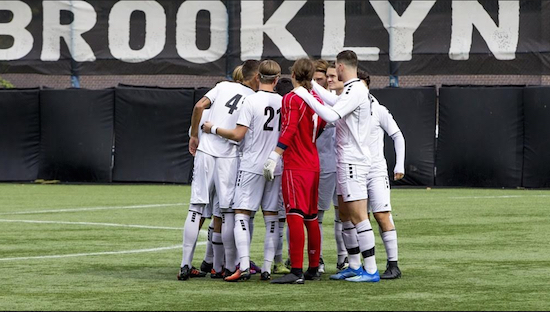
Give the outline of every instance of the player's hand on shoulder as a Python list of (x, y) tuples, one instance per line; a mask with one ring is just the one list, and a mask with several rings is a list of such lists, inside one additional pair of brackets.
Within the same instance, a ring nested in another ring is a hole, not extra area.
[(197, 148), (198, 148), (199, 141), (198, 137), (190, 137), (189, 144), (189, 151), (191, 155), (195, 156)]
[(201, 127), (202, 131), (206, 133), (211, 133), (211, 129), (213, 125), (211, 122), (208, 121), (204, 123)]

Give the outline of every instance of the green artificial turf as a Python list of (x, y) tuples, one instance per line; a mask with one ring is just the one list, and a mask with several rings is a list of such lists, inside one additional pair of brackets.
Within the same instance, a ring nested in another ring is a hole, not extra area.
[[(550, 191), (485, 189), (418, 189), (399, 188), (392, 190), (393, 213), (398, 235), (400, 267), (404, 275), (401, 279), (370, 284), (328, 280), (328, 276), (335, 272), (336, 257), (332, 210), (325, 214), (323, 252), (327, 270), (321, 281), (307, 281), (305, 285), (272, 285), (260, 281), (257, 274), (248, 282), (229, 283), (207, 277), (182, 281), (175, 280), (181, 259), (182, 228), (186, 215), (191, 187), (178, 185), (62, 185), (0, 184), (0, 310), (333, 310), (549, 310), (550, 298), (547, 288), (550, 281)], [(260, 212), (256, 218), (251, 253), (252, 259), (261, 267), (264, 227)], [(377, 227), (373, 224), (376, 236), (376, 253), (379, 270), (384, 271), (386, 258)], [(202, 233), (196, 250), (194, 264), (199, 267), (204, 254), (206, 235)]]

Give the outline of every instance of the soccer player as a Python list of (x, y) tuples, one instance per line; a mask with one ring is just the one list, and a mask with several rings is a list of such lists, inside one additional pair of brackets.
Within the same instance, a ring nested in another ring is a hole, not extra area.
[(327, 69), (329, 65), (329, 64), (326, 60), (322, 59), (319, 59), (314, 62), (315, 68), (315, 72), (313, 76), (313, 80), (317, 82), (318, 84), (324, 88), (327, 88)]
[[(369, 149), (370, 142), (371, 106), (368, 89), (357, 77), (357, 69), (358, 61), (355, 52), (347, 50), (340, 52), (337, 56), (336, 67), (339, 80), (344, 81), (344, 91), (339, 97), (318, 95), (329, 105), (320, 104), (308, 91), (302, 88), (294, 91), (301, 97), (327, 122), (336, 122), (337, 184), (340, 217), (342, 221), (344, 241), (348, 250), (349, 264), (348, 268), (332, 276), (331, 279), (343, 279), (354, 282), (378, 282), (380, 278), (375, 259), (375, 240), (371, 225), (368, 218), (367, 205), (367, 177), (371, 162), (371, 157)], [(314, 83), (316, 91), (323, 88)], [(364, 268), (361, 264), (361, 254), (364, 259)]]
[[(209, 134), (202, 135), (199, 143), (198, 134), (200, 121), (204, 110), (210, 108), (209, 120), (222, 127), (228, 128), (234, 126), (238, 118), (240, 105), (244, 97), (255, 93), (258, 87), (258, 61), (250, 60), (244, 62), (242, 70), (244, 78), (244, 83), (222, 82), (218, 84), (196, 103), (191, 120), (191, 135), (189, 143), (189, 151), (194, 157), (194, 168), (189, 209), (183, 232), (182, 262), (177, 276), (179, 280), (187, 280), (191, 274), (191, 263), (193, 258), (194, 248), (198, 237), (200, 220), (206, 206), (210, 201), (211, 193), (216, 192), (219, 202), (219, 211), (214, 212), (215, 220), (214, 232), (220, 229), (220, 221), (226, 225), (221, 227), (221, 232), (225, 253), (225, 264), (227, 273), (233, 273), (236, 268), (236, 250), (233, 233), (234, 217), (230, 207), (233, 198), (237, 173), (238, 149), (236, 142), (232, 142), (217, 135)], [(214, 271), (220, 272), (221, 268), (214, 265)], [(217, 248), (213, 248), (215, 254)]]
[[(281, 132), (276, 149), (272, 151), (264, 165), (264, 175), (268, 181), (274, 180), (274, 171), (280, 158), (283, 153), (284, 168), (282, 178), (283, 195), (289, 231), (290, 256), (292, 269), (290, 273), (270, 282), (276, 284), (303, 284), (305, 279), (311, 280), (321, 278), (318, 271), (320, 252), (320, 234), (317, 219), (317, 209), (319, 174), (319, 161), (315, 142), (319, 134), (319, 130), (324, 128), (325, 124), (302, 99), (292, 91), (283, 97), (282, 110), (282, 123)], [(311, 81), (315, 69), (311, 60), (303, 58), (296, 61), (292, 67), (291, 76), (294, 87), (302, 86), (311, 91)], [(307, 272), (303, 273), (303, 252), (305, 240), (304, 231), (305, 224), (308, 234), (308, 246), (309, 266)]]
[[(391, 212), (390, 193), (390, 187), (387, 168), (387, 163), (384, 154), (384, 133), (386, 133), (393, 139), (396, 156), (396, 163), (394, 169), (394, 181), (404, 178), (405, 141), (403, 135), (393, 117), (385, 106), (381, 105), (375, 97), (370, 94), (372, 103), (371, 143), (369, 147), (372, 159), (372, 163), (370, 171), (367, 177), (368, 201), (368, 208), (378, 223), (382, 240), (384, 244), (387, 256), (387, 262), (386, 271), (379, 277), (382, 279), (395, 279), (401, 277), (401, 272), (398, 266), (398, 253), (397, 236)], [(358, 76), (368, 87), (370, 83), (370, 77), (364, 72), (358, 70)]]
[(279, 200), (279, 191), (281, 184), (282, 165), (280, 160), (275, 170), (273, 181), (266, 181), (263, 175), (263, 165), (269, 154), (276, 146), (279, 136), (281, 104), (282, 97), (273, 90), (281, 73), (280, 65), (270, 59), (260, 62), (259, 69), (260, 84), (258, 93), (249, 96), (244, 100), (236, 127), (232, 129), (221, 128), (209, 122), (205, 123), (203, 131), (207, 133), (214, 133), (229, 140), (240, 141), (244, 139), (243, 154), (241, 159), (234, 198), (233, 209), (235, 213), (235, 225), (234, 230), (235, 240), (240, 260), (240, 267), (233, 275), (225, 277), (224, 281), (235, 282), (241, 280), (248, 280), (251, 276), (249, 264), (250, 260), (250, 234), (248, 226), (251, 214), (261, 205), (264, 217), (266, 229), (264, 244), (264, 262), (261, 271), (261, 280), (271, 280), (271, 267), (275, 254), (279, 237), (279, 219), (278, 210), (282, 208), (282, 204)]

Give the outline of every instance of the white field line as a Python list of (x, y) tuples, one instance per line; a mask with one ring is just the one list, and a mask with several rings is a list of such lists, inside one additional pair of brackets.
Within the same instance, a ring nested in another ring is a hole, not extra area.
[[(131, 254), (138, 253), (153, 252), (169, 250), (182, 248), (181, 244), (174, 246), (156, 248), (144, 249), (133, 250), (119, 251), (107, 252), (85, 253), (74, 254), (56, 255), (25, 257), (4, 258), (0, 258), (0, 261), (19, 261), (24, 260), (47, 259), (65, 258), (74, 257), (78, 257), (99, 256), (110, 255)], [(197, 245), (205, 245), (207, 242), (198, 242)]]
[[(79, 222), (57, 221), (29, 220), (20, 220), (0, 219), (0, 222), (26, 223), (50, 224), (55, 224), (78, 225), (88, 225), (97, 226), (120, 227), (132, 228), (153, 229), (177, 230), (181, 230), (184, 228), (176, 227), (150, 226), (146, 225), (133, 225), (110, 223), (106, 223), (84, 222)], [(207, 232), (204, 229), (203, 232)]]
[(466, 196), (448, 197), (451, 199), (490, 199), (509, 198), (514, 198), (533, 197), (550, 197), (550, 195), (504, 195), (500, 196)]
[(184, 206), (189, 205), (186, 203), (175, 203), (171, 204), (158, 204), (142, 205), (120, 206), (110, 206), (94, 207), (72, 208), (65, 209), (43, 210), (26, 211), (12, 212), (8, 212), (0, 213), (0, 215), (7, 215), (30, 214), (53, 213), (71, 212), (86, 211), (106, 210), (121, 209), (134, 209), (155, 208), (159, 208), (175, 206)]

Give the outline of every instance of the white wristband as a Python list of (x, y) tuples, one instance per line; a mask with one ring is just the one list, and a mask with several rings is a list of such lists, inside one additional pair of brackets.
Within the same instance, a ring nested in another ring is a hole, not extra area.
[(281, 155), (274, 151), (272, 151), (269, 156), (268, 158), (275, 161), (276, 162), (278, 161)]
[(215, 125), (211, 127), (211, 133), (213, 134), (217, 134), (217, 132), (218, 126), (215, 126)]

